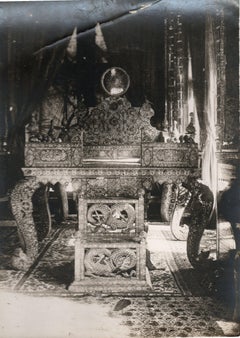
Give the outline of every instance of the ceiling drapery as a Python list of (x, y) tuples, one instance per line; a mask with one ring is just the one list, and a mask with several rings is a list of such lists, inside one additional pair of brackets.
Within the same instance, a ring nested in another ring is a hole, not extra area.
[[(94, 35), (94, 29), (97, 22), (101, 22), (106, 23), (115, 21), (129, 15), (129, 11), (136, 10), (146, 3), (146, 1), (138, 1), (129, 3), (129, 1), (122, 1), (120, 5), (111, 6), (113, 2), (106, 0), (100, 2), (92, 1), (81, 2), (81, 4), (74, 2), (61, 3), (49, 2), (44, 4), (39, 2), (31, 3), (9, 3), (2, 4), (1, 31), (0, 36), (2, 44), (1, 65), (1, 80), (5, 91), (2, 93), (0, 115), (1, 120), (0, 127), (1, 137), (6, 137), (9, 133), (16, 134), (15, 130), (20, 128), (24, 125), (35, 105), (41, 101), (43, 95), (48, 86), (53, 80), (53, 76), (59, 63), (63, 60), (62, 57), (74, 27), (76, 27), (78, 32), (78, 43), (82, 51), (87, 53), (88, 58), (92, 57), (95, 63), (94, 54), (91, 57), (91, 52), (95, 53), (95, 48), (88, 45)], [(62, 67), (62, 75), (71, 68)], [(84, 51), (84, 45), (89, 38), (90, 39), (86, 46), (88, 50)]]
[[(164, 119), (164, 111), (165, 91), (164, 84), (165, 71), (164, 56), (164, 19), (169, 11), (178, 11), (176, 1), (123, 1), (119, 4), (109, 0), (99, 1), (63, 2), (33, 3), (2, 3), (2, 17), (0, 35), (2, 44), (1, 65), (1, 74), (2, 88), (0, 100), (0, 138), (9, 137), (13, 140), (15, 145), (20, 143), (15, 139), (23, 136), (23, 128), (35, 106), (41, 102), (48, 88), (54, 81), (58, 84), (68, 81), (75, 81), (78, 95), (84, 93), (86, 104), (93, 105), (96, 99), (96, 93), (99, 89), (97, 84), (103, 71), (110, 66), (119, 66), (125, 69), (130, 75), (131, 83), (127, 96), (133, 105), (141, 105), (146, 98), (152, 103), (158, 118)], [(203, 131), (206, 126), (203, 118), (204, 104), (204, 84), (205, 80), (204, 65), (205, 16), (207, 7), (190, 0), (186, 5), (180, 5), (183, 16), (184, 33), (188, 36), (192, 62), (193, 86), (200, 126)], [(63, 57), (75, 26), (77, 30), (77, 62), (73, 63)], [(107, 50), (102, 50), (95, 42), (95, 28), (98, 22), (100, 25)]]

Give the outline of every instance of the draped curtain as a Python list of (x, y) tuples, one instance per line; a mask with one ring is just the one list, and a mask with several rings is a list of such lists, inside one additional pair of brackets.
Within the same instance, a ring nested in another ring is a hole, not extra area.
[(205, 107), (203, 116), (206, 128), (206, 139), (205, 144), (203, 149), (202, 162), (202, 176), (203, 180), (211, 189), (214, 195), (216, 202), (217, 188), (217, 169), (216, 146), (216, 130), (215, 126), (217, 122), (217, 77), (216, 54), (215, 41), (214, 37), (213, 26), (213, 19), (209, 14), (206, 19), (205, 54), (205, 71), (206, 75), (205, 96), (204, 105)]
[(207, 14), (198, 19), (203, 22), (197, 24), (193, 21), (189, 23), (188, 29), (189, 39), (189, 51), (191, 55), (192, 65), (192, 77), (193, 93), (196, 105), (200, 129), (201, 138), (202, 160), (202, 178), (205, 184), (208, 185), (213, 192), (215, 197), (217, 192), (217, 171), (216, 148), (216, 134), (215, 129), (217, 109), (217, 77), (216, 52), (213, 28), (213, 17), (209, 14)]

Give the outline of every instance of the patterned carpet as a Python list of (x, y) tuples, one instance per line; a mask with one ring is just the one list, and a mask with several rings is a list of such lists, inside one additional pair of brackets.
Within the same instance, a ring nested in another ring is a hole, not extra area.
[[(39, 257), (33, 266), (26, 273), (14, 270), (11, 266), (11, 257), (15, 248), (19, 246), (16, 228), (12, 227), (0, 227), (1, 236), (0, 277), (0, 290), (29, 294), (36, 296), (56, 296), (65, 297), (81, 304), (108, 304), (111, 309), (108, 316), (122, 319), (122, 325), (129, 327), (130, 337), (177, 337), (214, 336), (225, 336), (217, 321), (230, 321), (232, 314), (232, 304), (224, 302), (224, 297), (218, 297), (224, 294), (223, 288), (217, 288), (226, 282), (220, 274), (218, 282), (215, 274), (209, 273), (205, 276), (195, 271), (190, 265), (186, 256), (185, 242), (180, 242), (173, 239), (168, 226), (150, 225), (148, 236), (148, 245), (151, 255), (151, 259), (156, 269), (150, 272), (153, 288), (151, 293), (135, 297), (121, 295), (100, 297), (93, 297), (89, 296), (79, 297), (69, 293), (68, 288), (73, 279), (74, 265), (74, 231), (76, 224), (66, 222), (62, 227), (54, 230), (49, 238), (42, 243)], [(204, 236), (200, 248), (211, 247), (211, 256), (215, 256), (215, 231), (207, 231)], [(122, 299), (129, 300), (129, 304), (118, 311), (114, 311), (114, 306)], [(228, 288), (232, 288), (229, 282)]]
[[(18, 246), (18, 239), (16, 230), (6, 227), (1, 227), (2, 235), (0, 269), (0, 288), (11, 290), (20, 290), (26, 292), (58, 294), (65, 294), (69, 286), (73, 280), (74, 266), (74, 238), (75, 226), (72, 222), (71, 224), (66, 224), (61, 228), (55, 230), (49, 238), (42, 243), (39, 258), (35, 263), (35, 267), (31, 268), (25, 273), (13, 270), (11, 266), (11, 257), (14, 253), (14, 249)], [(164, 257), (154, 259), (155, 254), (152, 253), (154, 265), (156, 264), (157, 269), (150, 272), (153, 289), (154, 294), (158, 293), (161, 295), (165, 294), (167, 295), (171, 294), (178, 295), (182, 294), (176, 282)]]

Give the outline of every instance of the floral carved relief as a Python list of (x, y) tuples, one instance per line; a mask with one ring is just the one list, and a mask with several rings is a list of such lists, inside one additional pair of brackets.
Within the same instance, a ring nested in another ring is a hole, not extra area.
[(156, 129), (150, 126), (150, 119), (154, 114), (153, 110), (145, 105), (142, 107), (132, 107), (129, 101), (124, 97), (119, 98), (109, 97), (103, 101), (95, 108), (90, 108), (88, 118), (85, 122), (84, 127), (83, 141), (85, 145), (115, 145), (125, 144), (133, 145), (140, 144), (142, 139), (142, 129), (150, 135), (151, 134), (150, 129), (156, 136), (157, 132)]
[(92, 249), (86, 250), (85, 256), (84, 258), (85, 276), (99, 276), (116, 277), (116, 275), (121, 275), (126, 278), (136, 277), (136, 271), (137, 257), (136, 252), (132, 249), (120, 249), (102, 248), (97, 249)]

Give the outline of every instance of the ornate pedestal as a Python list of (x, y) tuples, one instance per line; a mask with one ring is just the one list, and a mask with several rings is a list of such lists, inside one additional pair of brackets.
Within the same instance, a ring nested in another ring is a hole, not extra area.
[(144, 231), (144, 206), (143, 191), (141, 191), (138, 198), (109, 198), (91, 199), (81, 196), (79, 199), (79, 230), (77, 234), (75, 246), (75, 280), (68, 290), (81, 293), (96, 292), (128, 292), (141, 291), (151, 286), (148, 271), (146, 267), (146, 234)]

